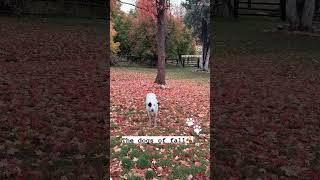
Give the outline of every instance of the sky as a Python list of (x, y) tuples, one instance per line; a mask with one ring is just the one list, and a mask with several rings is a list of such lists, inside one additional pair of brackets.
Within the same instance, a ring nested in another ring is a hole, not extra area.
[[(131, 9), (134, 9), (134, 6), (123, 4), (122, 4), (120, 8), (121, 10), (128, 13)], [(171, 0), (170, 2), (174, 4), (178, 4), (177, 5), (181, 4), (181, 2), (185, 2), (185, 0)], [(136, 0), (122, 0), (122, 2), (125, 2), (135, 4)]]

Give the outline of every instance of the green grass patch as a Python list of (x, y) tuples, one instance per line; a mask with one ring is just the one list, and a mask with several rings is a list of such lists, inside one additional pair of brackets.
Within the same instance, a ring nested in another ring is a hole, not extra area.
[(144, 152), (144, 155), (146, 159), (150, 159), (149, 160), (154, 158), (155, 159), (161, 158), (163, 155), (157, 151), (149, 150), (148, 150)]
[(172, 163), (172, 161), (167, 159), (165, 160), (159, 160), (157, 163), (158, 166), (163, 167), (171, 167)]
[(173, 167), (173, 171), (171, 175), (170, 174), (169, 179), (186, 179), (187, 176), (191, 174), (194, 176), (199, 173), (205, 173), (206, 169), (205, 167), (197, 167), (193, 166), (189, 168), (185, 167), (177, 166), (177, 165)]
[(128, 176), (127, 180), (142, 180), (142, 178), (138, 176)]
[[(166, 69), (166, 75), (168, 79), (172, 79), (183, 80), (183, 79), (194, 80), (208, 81), (209, 83), (209, 73), (199, 72), (194, 72), (195, 68), (189, 67), (181, 68), (177, 67), (167, 66)], [(124, 70), (135, 71), (148, 74), (152, 74), (156, 75), (157, 71), (157, 69), (156, 68), (138, 67), (136, 66), (130, 67), (126, 66), (128, 67), (111, 67), (111, 68)]]
[(179, 166), (178, 167), (177, 165), (173, 167), (173, 169), (172, 173), (169, 177), (169, 179), (186, 179), (188, 175), (192, 174), (191, 173), (190, 171), (189, 173), (189, 168), (187, 168)]
[(264, 55), (276, 55), (280, 56), (279, 59), (284, 58), (291, 58), (295, 56), (304, 57), (319, 57), (320, 55), (319, 47), (317, 45), (320, 39), (317, 37), (310, 37), (306, 36), (285, 34), (280, 32), (265, 32), (265, 30), (276, 28), (276, 26), (283, 23), (278, 19), (270, 18), (242, 17), (237, 20), (224, 19), (215, 17), (212, 29), (214, 30), (214, 36), (215, 38), (214, 45), (216, 57), (222, 56), (223, 57), (233, 55), (245, 55), (249, 54)]
[(177, 147), (177, 152), (180, 153), (185, 149), (188, 148), (188, 145), (180, 145), (178, 146)]
[(112, 137), (111, 140), (110, 146), (113, 147), (117, 145), (118, 143), (119, 145), (121, 141), (121, 137), (117, 138), (116, 137)]
[(128, 153), (130, 149), (131, 148), (126, 145), (124, 145), (123, 147), (122, 145), (119, 155), (122, 156), (127, 156)]
[(144, 154), (140, 156), (136, 163), (136, 164), (139, 169), (143, 169), (151, 167), (151, 162), (146, 158), (146, 154)]
[(145, 174), (145, 178), (148, 180), (149, 179), (153, 179), (153, 177), (157, 174), (155, 172), (151, 171), (146, 171)]
[(132, 168), (133, 164), (133, 163), (130, 159), (126, 158), (122, 158), (121, 163), (122, 161), (122, 166), (128, 171)]
[(142, 153), (142, 151), (138, 149), (133, 149), (130, 154), (131, 157), (139, 157)]
[(205, 173), (206, 169), (204, 166), (197, 167), (193, 166), (190, 168), (189, 167), (189, 172), (193, 174), (194, 175), (198, 174), (199, 173)]

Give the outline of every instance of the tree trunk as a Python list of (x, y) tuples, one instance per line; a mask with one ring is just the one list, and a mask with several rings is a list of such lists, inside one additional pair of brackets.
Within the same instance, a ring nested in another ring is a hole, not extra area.
[(204, 49), (204, 45), (202, 45), (202, 55), (199, 60), (199, 69), (203, 69), (203, 59)]
[(297, 4), (296, 0), (287, 0), (286, 13), (287, 18), (290, 25), (290, 30), (297, 30), (299, 26), (299, 23), (297, 11)]
[(319, 11), (320, 4), (320, 0), (316, 0), (315, 3), (315, 11)]
[(208, 62), (207, 63), (208, 58), (207, 58), (209, 50), (209, 44), (207, 41), (203, 48), (202, 55), (201, 59), (200, 60), (201, 63), (199, 64), (201, 65), (200, 69), (206, 71), (208, 70), (208, 66), (207, 68), (206, 65)]
[(223, 4), (217, 8), (214, 13), (216, 16), (225, 17), (229, 17), (233, 16), (233, 7), (231, 1), (232, 0), (220, 0), (215, 2), (216, 4), (221, 3)]
[(302, 30), (312, 31), (312, 25), (314, 13), (315, 7), (315, 0), (305, 0), (304, 4), (303, 11), (301, 19), (301, 24)]
[(208, 25), (205, 19), (203, 19), (202, 22), (202, 57), (200, 58), (199, 67), (201, 70), (205, 70), (205, 66), (207, 58), (206, 58), (207, 56), (209, 44), (208, 39), (208, 29), (207, 27)]
[(157, 49), (158, 57), (157, 70), (157, 74), (156, 78), (155, 83), (164, 85), (166, 84), (165, 81), (165, 10), (164, 5), (165, 7), (166, 0), (159, 0), (159, 4), (157, 6), (157, 13), (158, 11), (157, 18)]
[(287, 0), (286, 13), (288, 21), (290, 25), (289, 29), (292, 30), (312, 31), (312, 23), (316, 4), (315, 0)]
[(178, 62), (177, 66), (180, 67), (182, 67), (182, 55), (180, 54), (178, 54)]
[(204, 68), (205, 71), (209, 71), (209, 67), (210, 53), (210, 48), (208, 45), (208, 51), (206, 55), (206, 59), (205, 63)]

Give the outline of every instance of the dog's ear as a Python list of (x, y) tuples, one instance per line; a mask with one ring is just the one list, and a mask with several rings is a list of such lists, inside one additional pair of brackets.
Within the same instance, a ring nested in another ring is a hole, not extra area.
[(151, 107), (152, 105), (151, 101), (150, 103), (149, 101), (148, 106)]

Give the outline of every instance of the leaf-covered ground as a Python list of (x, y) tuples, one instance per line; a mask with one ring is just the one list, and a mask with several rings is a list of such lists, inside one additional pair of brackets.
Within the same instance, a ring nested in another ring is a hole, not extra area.
[(106, 116), (105, 110), (107, 106), (105, 99), (106, 94), (102, 89), (105, 73), (100, 64), (105, 57), (104, 42), (105, 35), (97, 33), (96, 29), (90, 27), (88, 22), (83, 23), (77, 22), (52, 23), (48, 20), (21, 18), (0, 18), (0, 25), (0, 137), (0, 179), (16, 179), (15, 177), (22, 179), (86, 179), (90, 178), (101, 179), (105, 173), (106, 157), (106, 134), (104, 120)]
[[(112, 177), (119, 177), (123, 179), (142, 179), (146, 178), (171, 179), (185, 179), (190, 178), (197, 179), (208, 178), (209, 172), (209, 85), (208, 81), (201, 81), (175, 78), (175, 74), (171, 73), (168, 78), (166, 89), (161, 89), (153, 83), (155, 77), (156, 71), (148, 72), (122, 68), (112, 68), (111, 73), (111, 162), (110, 169)], [(190, 135), (195, 136), (195, 143), (190, 145), (158, 144), (123, 144), (120, 139), (122, 135), (157, 136), (186, 136)], [(160, 108), (159, 117), (161, 126), (149, 128), (144, 102), (147, 92), (154, 92), (157, 96), (160, 103)], [(202, 131), (200, 135), (196, 135), (192, 128), (187, 126), (186, 121), (189, 117), (195, 119), (196, 123), (202, 127)], [(182, 70), (176, 69), (178, 72)]]
[(215, 91), (213, 95), (214, 99), (212, 115), (215, 129), (214, 134), (214, 153), (216, 160), (215, 176), (229, 177), (254, 178), (292, 178), (303, 177), (311, 179), (320, 177), (320, 135), (319, 131), (320, 127), (320, 82), (319, 67), (313, 68), (301, 63), (275, 63), (268, 60), (257, 57), (240, 58), (234, 57), (231, 59), (221, 59), (216, 61), (214, 79), (216, 79), (212, 85)]
[(219, 179), (320, 179), (320, 173), (320, 69), (319, 60), (320, 56), (319, 39), (296, 35), (289, 35), (278, 33), (264, 33), (263, 29), (276, 27), (276, 23), (281, 23), (274, 20), (259, 18), (242, 18), (238, 21), (218, 21), (216, 25), (216, 56), (211, 74), (212, 104), (213, 132), (213, 146), (214, 166), (213, 178)]

